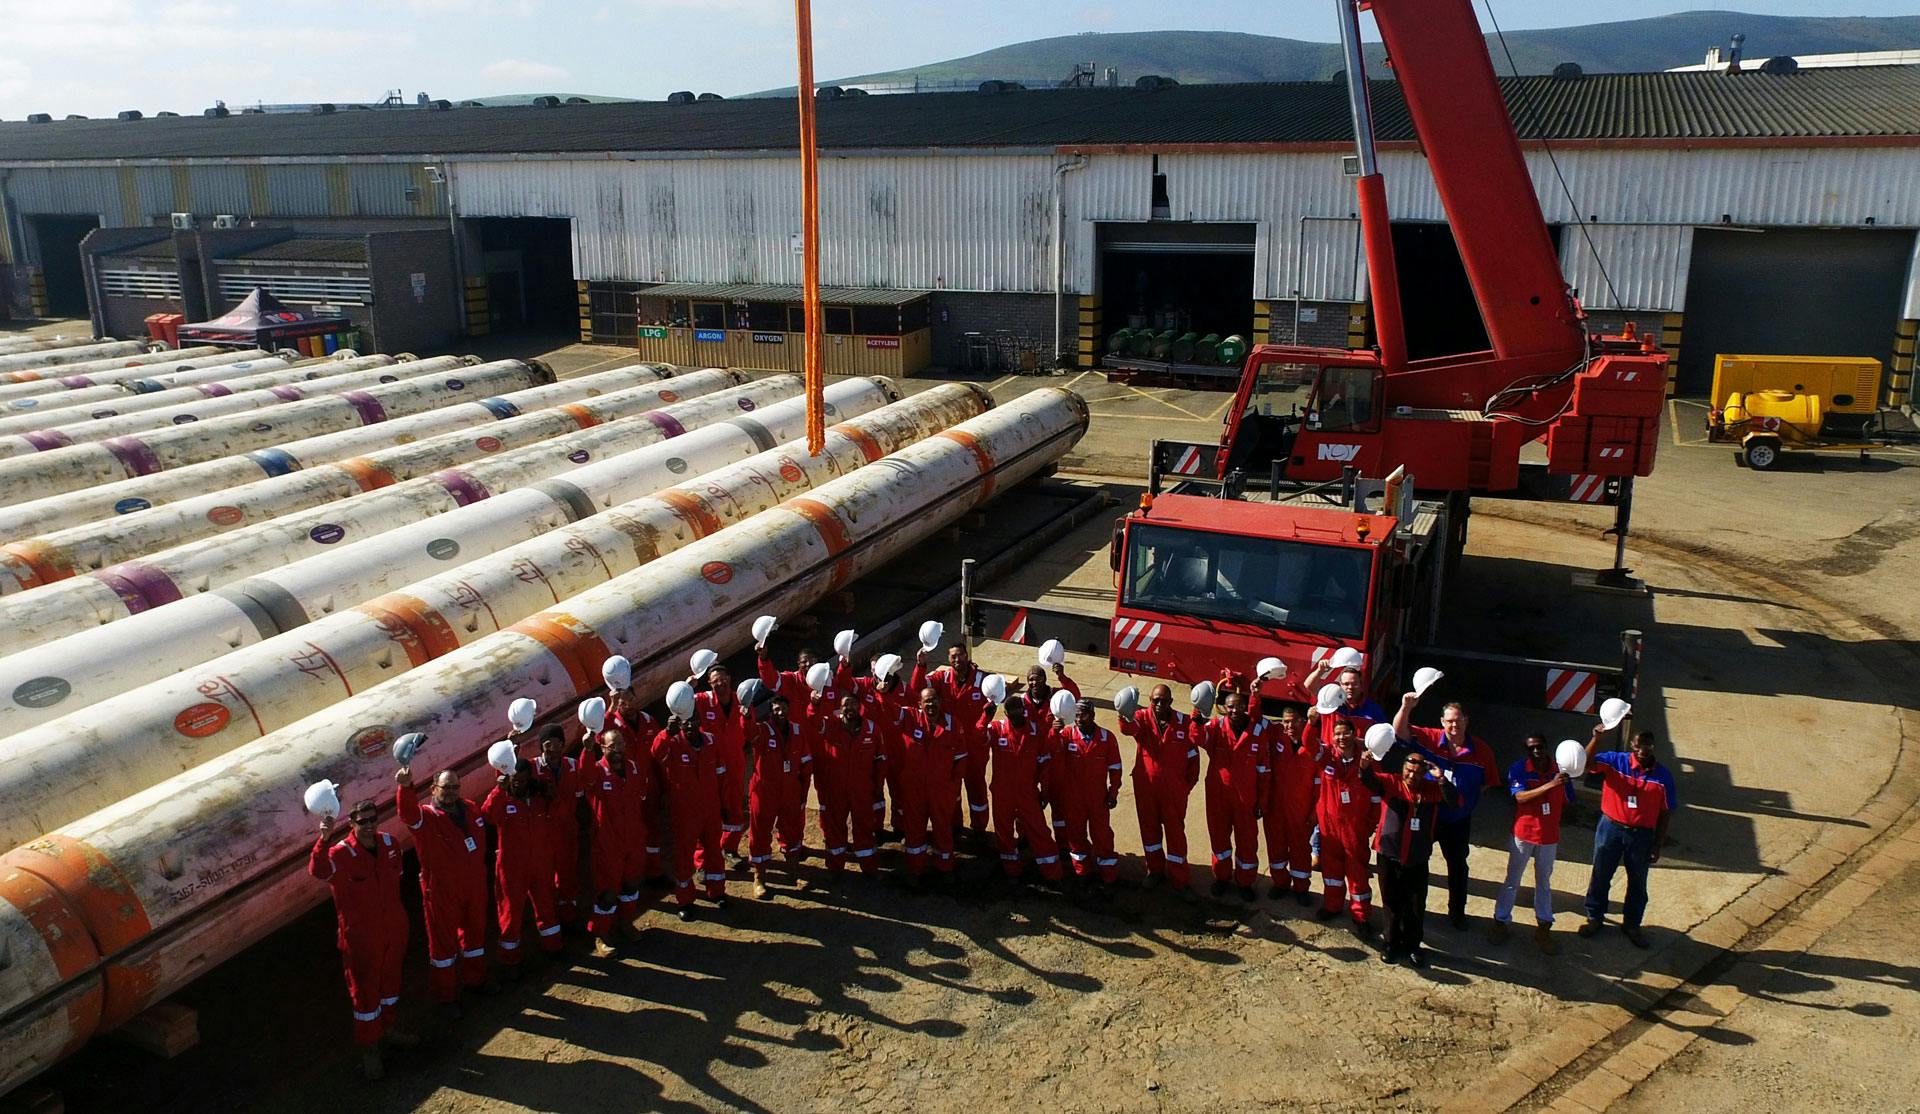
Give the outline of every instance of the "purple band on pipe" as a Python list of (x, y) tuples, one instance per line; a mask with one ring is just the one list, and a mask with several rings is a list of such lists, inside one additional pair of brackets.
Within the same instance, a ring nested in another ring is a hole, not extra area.
[(218, 397), (232, 394), (231, 389), (224, 384), (215, 382), (198, 385), (197, 389), (206, 397)]
[(348, 391), (339, 396), (352, 405), (359, 414), (363, 425), (379, 423), (387, 420), (387, 415), (379, 400), (365, 391)]
[(685, 433), (685, 427), (671, 416), (655, 409), (646, 413), (646, 417), (670, 438), (679, 436)]
[(271, 393), (278, 398), (290, 401), (303, 399), (305, 395), (296, 387), (285, 385), (271, 388)]
[(153, 566), (136, 561), (129, 561), (94, 572), (93, 576), (113, 589), (132, 615), (182, 599), (182, 594), (172, 580), (163, 572)]
[(458, 505), (465, 506), (488, 498), (490, 493), (482, 483), (469, 474), (459, 469), (451, 469), (432, 474), (432, 479), (453, 495)]
[(161, 471), (162, 467), (158, 457), (145, 443), (134, 437), (126, 436), (103, 441), (99, 443), (114, 455), (131, 476), (142, 476)]
[(67, 388), (76, 389), (96, 385), (89, 377), (82, 375), (77, 375), (63, 378), (59, 381)]
[(70, 438), (57, 430), (38, 430), (26, 432), (22, 435), (25, 440), (34, 446), (36, 451), (44, 451), (67, 446), (72, 443)]

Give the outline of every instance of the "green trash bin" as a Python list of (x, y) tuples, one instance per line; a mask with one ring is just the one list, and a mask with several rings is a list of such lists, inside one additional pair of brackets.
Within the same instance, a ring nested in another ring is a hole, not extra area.
[(1233, 334), (1220, 341), (1217, 352), (1218, 360), (1222, 365), (1238, 365), (1243, 362), (1249, 349), (1246, 339), (1238, 334)]
[(1190, 362), (1194, 359), (1195, 346), (1200, 338), (1196, 332), (1188, 331), (1175, 338), (1170, 347), (1170, 357), (1177, 362)]
[(1217, 333), (1208, 333), (1197, 341), (1194, 346), (1194, 360), (1199, 363), (1206, 364), (1214, 364), (1218, 362), (1218, 347), (1221, 339)]

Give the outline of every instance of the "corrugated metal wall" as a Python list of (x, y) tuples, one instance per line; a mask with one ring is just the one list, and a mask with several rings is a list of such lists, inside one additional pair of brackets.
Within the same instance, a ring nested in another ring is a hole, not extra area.
[(440, 188), (426, 182), (421, 167), (409, 163), (255, 164), (44, 168), (25, 167), (12, 170), (5, 189), (12, 205), (20, 215), (49, 214), (97, 215), (107, 227), (152, 225), (174, 212), (191, 212), (203, 220), (220, 213), (248, 217), (429, 217), (445, 215)]

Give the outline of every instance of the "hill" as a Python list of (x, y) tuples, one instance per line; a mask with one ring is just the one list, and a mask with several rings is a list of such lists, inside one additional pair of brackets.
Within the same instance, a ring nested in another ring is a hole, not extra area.
[[(1066, 77), (1078, 62), (1116, 68), (1123, 85), (1149, 73), (1173, 77), (1184, 83), (1211, 83), (1324, 80), (1343, 68), (1338, 45), (1234, 32), (1196, 31), (1077, 34), (1016, 43), (959, 58), (894, 70), (837, 78), (821, 84), (964, 87), (989, 79), (1014, 80), (1037, 86), (1053, 84)], [(1589, 72), (1646, 72), (1699, 63), (1709, 45), (1725, 45), (1733, 33), (1744, 33), (1747, 57), (1920, 48), (1920, 16), (1874, 17), (1775, 16), (1725, 11), (1693, 11), (1649, 18), (1561, 28), (1506, 32), (1506, 44), (1520, 73), (1545, 73), (1561, 62), (1576, 62)], [(1489, 48), (1499, 73), (1509, 72), (1506, 56), (1490, 35)], [(1379, 65), (1384, 49), (1376, 42), (1367, 51), (1376, 76), (1391, 75)], [(792, 87), (754, 95), (792, 94)]]

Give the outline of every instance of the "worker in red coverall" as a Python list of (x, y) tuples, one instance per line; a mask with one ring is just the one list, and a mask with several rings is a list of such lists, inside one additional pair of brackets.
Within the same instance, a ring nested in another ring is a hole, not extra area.
[(615, 928), (628, 940), (639, 934), (632, 924), (638, 914), (649, 840), (648, 815), (657, 786), (651, 766), (628, 755), (631, 742), (625, 731), (614, 728), (601, 731), (595, 740), (601, 757), (584, 768), (585, 792), (591, 818), (590, 865), (594, 898), (587, 930), (598, 939), (604, 952), (618, 947)]
[(1077, 704), (1075, 724), (1055, 730), (1055, 788), (1066, 815), (1069, 853), (1077, 877), (1096, 876), (1103, 891), (1117, 879), (1118, 863), (1109, 813), (1117, 804), (1123, 768), (1115, 735), (1095, 723), (1093, 702), (1083, 699)]
[[(801, 649), (796, 654), (796, 669), (782, 672), (775, 667), (765, 643), (755, 645), (757, 673), (770, 694), (786, 697), (789, 704), (789, 717), (794, 722), (803, 724), (813, 718), (830, 715), (838, 709), (840, 695), (856, 683), (850, 661), (844, 657), (837, 657), (832, 664), (832, 676), (823, 692), (815, 693), (808, 684), (807, 676), (818, 659), (810, 649)], [(803, 805), (811, 785), (813, 772), (810, 766), (800, 771), (800, 796)]]
[(809, 739), (803, 726), (791, 718), (791, 704), (785, 696), (775, 694), (770, 701), (766, 720), (750, 726), (754, 766), (749, 793), (749, 855), (755, 898), (766, 898), (765, 868), (771, 859), (776, 828), (782, 856), (791, 864), (804, 858), (805, 780), (813, 759)]
[[(715, 766), (721, 771), (718, 791), (719, 819), (724, 854), (738, 858), (746, 826), (746, 772), (745, 739), (751, 713), (738, 705), (731, 673), (724, 666), (716, 664), (706, 671), (706, 690), (697, 693), (692, 725), (717, 746)], [(679, 873), (677, 881), (685, 884), (688, 876)], [(718, 863), (715, 869), (724, 871)]]
[(979, 689), (986, 675), (974, 666), (963, 643), (949, 647), (947, 665), (928, 671), (925, 667), (928, 654), (923, 648), (917, 655), (914, 674), (910, 684), (915, 689), (931, 686), (939, 693), (942, 708), (953, 716), (964, 738), (968, 757), (963, 775), (969, 826), (976, 838), (984, 840), (989, 822), (990, 802), (986, 777), (988, 762), (987, 749), (976, 728), (989, 703)]
[(1224, 895), (1231, 880), (1246, 901), (1254, 898), (1253, 884), (1258, 868), (1257, 832), (1270, 791), (1270, 763), (1271, 741), (1265, 719), (1250, 715), (1248, 697), (1237, 688), (1225, 697), (1223, 713), (1208, 723), (1204, 743), (1209, 756), (1205, 801), (1213, 858), (1213, 897)]
[(1459, 800), (1455, 785), (1437, 775), (1419, 749), (1406, 754), (1399, 774), (1382, 771), (1369, 756), (1360, 760), (1360, 779), (1384, 800), (1377, 839), (1379, 876), (1388, 918), (1382, 960), (1390, 964), (1403, 957), (1416, 969), (1428, 966), (1422, 949), (1429, 867), (1441, 807)]
[(556, 914), (561, 924), (571, 929), (579, 927), (579, 826), (578, 811), (585, 797), (585, 781), (580, 759), (568, 756), (565, 736), (559, 725), (547, 725), (539, 736), (540, 755), (533, 762), (532, 772), (547, 788), (549, 803), (545, 813), (549, 855)]
[(883, 678), (876, 678), (869, 673), (855, 680), (855, 687), (861, 698), (863, 712), (878, 728), (883, 757), (881, 779), (875, 781), (871, 806), (877, 842), (884, 837), (883, 829), (889, 825), (896, 835), (904, 830), (904, 785), (902, 780), (905, 764), (900, 749), (900, 727), (909, 707), (908, 700), (916, 698), (909, 691), (900, 669), (896, 669)]
[(482, 812), (496, 839), (494, 894), (500, 954), (508, 979), (517, 979), (523, 955), (522, 921), (529, 902), (542, 950), (551, 953), (561, 950), (561, 925), (555, 910), (553, 859), (549, 841), (553, 825), (551, 814), (562, 807), (572, 809), (574, 798), (560, 799), (552, 783), (537, 777), (530, 763), (521, 761), (512, 774), (501, 775), (483, 803)]
[(435, 1000), (457, 1015), (459, 986), (478, 987), (486, 981), (486, 943), (488, 928), (487, 838), (485, 820), (477, 804), (460, 796), (459, 780), (451, 770), (443, 771), (434, 778), (429, 804), (419, 803), (408, 766), (396, 771), (398, 818), (412, 831), (418, 861), (429, 962), (429, 988)]
[[(1050, 708), (1053, 686), (1049, 685), (1047, 671), (1036, 663), (1029, 668), (1019, 694), (1027, 720), (1050, 739), (1058, 726)], [(1056, 845), (1064, 845), (1066, 823), (1063, 811), (1054, 800), (1050, 786), (1053, 770), (1044, 770), (1040, 788), (1041, 805), (1052, 815), (1051, 829)], [(1077, 703), (1081, 698), (1081, 689), (1064, 671), (1064, 664), (1053, 666), (1053, 677), (1059, 688), (1070, 693)]]
[[(1343, 897), (1357, 931), (1370, 932), (1371, 886), (1368, 865), (1369, 844), (1380, 808), (1372, 790), (1360, 777), (1361, 744), (1351, 722), (1343, 717), (1326, 717), (1310, 711), (1304, 738), (1319, 767), (1320, 788), (1317, 815), (1321, 835), (1320, 860), (1324, 891), (1322, 907), (1315, 915), (1325, 921), (1338, 915)], [(1331, 742), (1321, 741), (1330, 732)]]
[(1312, 858), (1311, 839), (1315, 824), (1317, 761), (1304, 740), (1304, 720), (1298, 708), (1289, 704), (1281, 712), (1270, 754), (1270, 791), (1263, 820), (1272, 886), (1271, 895), (1276, 900), (1290, 889), (1301, 906), (1309, 905)]
[[(655, 788), (659, 785), (658, 770), (653, 768), (650, 746), (660, 729), (660, 723), (642, 705), (639, 696), (630, 688), (609, 690), (607, 722), (625, 733), (627, 741), (626, 751), (630, 760), (643, 767)], [(651, 794), (646, 817), (648, 836), (646, 851), (645, 881), (656, 890), (669, 887), (661, 840), (667, 828), (663, 795), (656, 791)], [(597, 760), (597, 753), (584, 753), (580, 762), (587, 763)], [(589, 738), (589, 745), (597, 747), (597, 740)]]
[(1148, 707), (1120, 720), (1120, 730), (1137, 744), (1136, 758), (1132, 771), (1135, 802), (1143, 846), (1147, 885), (1156, 886), (1164, 879), (1184, 893), (1190, 883), (1185, 822), (1190, 793), (1200, 779), (1200, 751), (1205, 725), (1188, 715), (1174, 711), (1171, 687), (1161, 683), (1151, 690)]
[(670, 715), (666, 727), (656, 736), (651, 749), (666, 788), (673, 835), (672, 857), (679, 919), (690, 920), (695, 899), (694, 870), (701, 872), (707, 897), (719, 908), (727, 905), (722, 823), (723, 789), (730, 781), (722, 746), (695, 723)]
[(993, 826), (1004, 876), (1016, 880), (1024, 874), (1017, 838), (1025, 839), (1044, 880), (1058, 882), (1063, 873), (1056, 844), (1041, 805), (1040, 789), (1055, 756), (1051, 732), (1042, 729), (1028, 714), (1024, 698), (1015, 695), (1005, 701), (1006, 721), (995, 722), (997, 707), (990, 702), (979, 724), (979, 736), (992, 753), (990, 790), (993, 802)]
[(905, 792), (903, 842), (909, 873), (917, 880), (924, 879), (930, 840), (937, 874), (950, 883), (952, 877), (955, 827), (964, 764), (968, 757), (968, 737), (950, 713), (944, 711), (939, 691), (931, 685), (921, 688), (919, 709), (903, 714), (900, 729), (900, 750), (904, 767), (902, 781)]
[(328, 884), (336, 909), (337, 937), (354, 1018), (353, 1039), (362, 1047), (363, 1067), (369, 1079), (380, 1079), (385, 1073), (379, 1044), (383, 1037), (394, 1047), (411, 1047), (418, 1039), (393, 1027), (409, 928), (400, 897), (401, 849), (392, 836), (379, 831), (377, 807), (371, 799), (357, 803), (349, 814), (351, 830), (345, 839), (333, 844), (334, 817), (322, 817), (318, 837), (309, 855), (309, 875)]
[(880, 726), (866, 715), (861, 695), (851, 689), (842, 696), (835, 714), (811, 718), (809, 722), (815, 779), (820, 801), (820, 822), (829, 872), (838, 873), (845, 869), (850, 831), (853, 860), (867, 873), (875, 867), (875, 826), (881, 813), (871, 807), (887, 761)]

